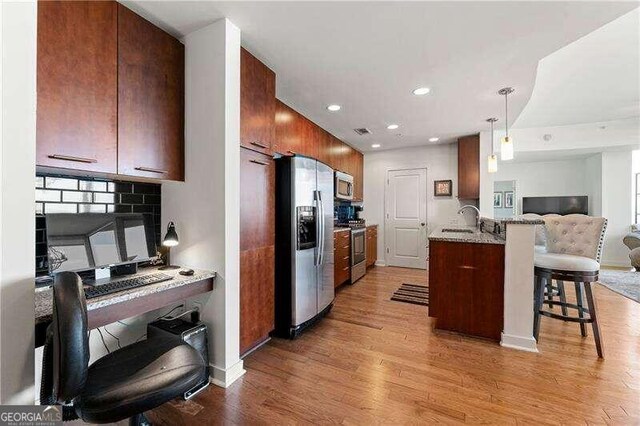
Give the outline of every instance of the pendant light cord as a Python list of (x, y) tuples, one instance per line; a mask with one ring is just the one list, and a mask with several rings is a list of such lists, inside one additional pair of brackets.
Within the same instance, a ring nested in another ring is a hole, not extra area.
[(505, 123), (506, 135), (507, 139), (509, 135), (508, 132), (508, 99), (507, 101), (508, 95), (510, 93), (506, 92), (505, 95)]

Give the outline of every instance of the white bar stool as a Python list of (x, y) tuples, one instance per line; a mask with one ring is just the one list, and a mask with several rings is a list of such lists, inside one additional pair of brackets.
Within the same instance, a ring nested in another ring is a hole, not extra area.
[[(598, 280), (602, 247), (607, 222), (605, 218), (580, 215), (566, 215), (568, 216), (545, 217), (546, 243), (546, 252), (536, 251), (534, 259), (535, 270), (534, 336), (538, 341), (539, 337), (541, 315), (556, 319), (579, 323), (582, 336), (587, 337), (586, 323), (592, 324), (598, 356), (603, 359), (604, 353), (595, 300), (592, 292), (591, 283)], [(550, 287), (554, 279), (563, 287), (561, 300), (545, 299), (545, 289)], [(564, 281), (574, 282), (577, 302), (575, 304), (567, 303), (564, 294)], [(543, 309), (545, 303), (550, 307), (557, 306), (562, 307), (562, 315)], [(578, 317), (567, 315), (567, 309), (577, 309)], [(583, 302), (583, 287), (587, 302), (587, 308)]]

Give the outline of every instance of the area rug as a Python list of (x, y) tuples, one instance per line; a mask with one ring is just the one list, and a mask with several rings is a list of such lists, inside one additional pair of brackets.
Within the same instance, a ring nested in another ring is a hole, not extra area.
[(391, 300), (396, 301), (407, 303), (420, 305), (427, 306), (429, 305), (429, 288), (426, 286), (405, 283), (392, 295)]
[(613, 270), (601, 270), (599, 276), (599, 283), (613, 291), (639, 303), (640, 303), (640, 272), (633, 271)]

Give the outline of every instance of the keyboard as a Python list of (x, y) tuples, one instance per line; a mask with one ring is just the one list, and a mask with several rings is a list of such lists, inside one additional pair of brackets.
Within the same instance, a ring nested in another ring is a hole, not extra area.
[(173, 278), (165, 273), (155, 273), (151, 274), (100, 285), (91, 286), (85, 289), (85, 298), (90, 299), (107, 295), (144, 286), (170, 280)]

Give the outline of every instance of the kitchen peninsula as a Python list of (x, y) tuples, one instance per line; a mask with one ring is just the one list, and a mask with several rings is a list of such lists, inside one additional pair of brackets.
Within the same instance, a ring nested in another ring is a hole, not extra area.
[(480, 227), (460, 226), (446, 226), (437, 228), (429, 235), (429, 281), (430, 299), (429, 316), (436, 318), (436, 329), (456, 332), (466, 335), (500, 341), (502, 346), (537, 352), (536, 343), (532, 336), (533, 312), (533, 260), (535, 227), (541, 221), (533, 220), (513, 220), (498, 222), (483, 218)]

